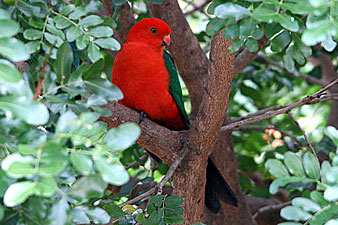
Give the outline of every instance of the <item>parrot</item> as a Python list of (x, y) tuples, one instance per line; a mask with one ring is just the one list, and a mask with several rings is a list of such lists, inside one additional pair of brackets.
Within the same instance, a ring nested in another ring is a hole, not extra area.
[[(124, 43), (114, 59), (112, 73), (112, 83), (120, 88), (124, 96), (119, 102), (124, 105), (139, 112), (141, 121), (145, 117), (171, 130), (186, 130), (190, 127), (188, 115), (184, 107), (184, 103), (177, 70), (173, 59), (165, 49), (170, 43), (170, 39), (171, 29), (167, 23), (160, 19), (156, 18), (147, 18), (141, 20), (132, 27), (128, 34)], [(238, 201), (234, 193), (210, 157), (209, 156), (206, 172), (205, 201), (206, 207), (213, 213), (217, 214), (220, 210), (220, 200), (230, 205), (238, 206)]]

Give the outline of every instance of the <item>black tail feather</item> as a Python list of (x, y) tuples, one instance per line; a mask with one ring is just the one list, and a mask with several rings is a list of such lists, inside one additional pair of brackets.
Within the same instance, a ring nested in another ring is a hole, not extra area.
[(226, 203), (234, 206), (238, 206), (238, 201), (234, 193), (228, 184), (225, 180), (220, 172), (217, 168), (213, 161), (209, 157), (208, 162), (207, 168), (206, 175), (207, 173), (206, 180), (205, 203), (208, 209), (215, 214), (219, 212), (220, 208), (220, 204), (219, 200), (221, 200)]

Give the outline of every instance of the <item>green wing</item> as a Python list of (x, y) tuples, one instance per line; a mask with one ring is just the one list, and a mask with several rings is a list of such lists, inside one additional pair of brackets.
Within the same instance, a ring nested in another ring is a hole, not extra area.
[(188, 129), (190, 125), (188, 116), (185, 110), (181, 87), (180, 84), (176, 67), (174, 62), (173, 59), (168, 52), (164, 50), (163, 59), (164, 57), (165, 65), (170, 75), (170, 83), (169, 90), (176, 103), (182, 120), (186, 126), (187, 130)]

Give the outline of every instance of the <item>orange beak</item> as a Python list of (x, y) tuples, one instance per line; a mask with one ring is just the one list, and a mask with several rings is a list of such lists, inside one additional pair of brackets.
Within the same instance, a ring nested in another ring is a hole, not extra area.
[(165, 35), (167, 36), (164, 36), (163, 40), (163, 44), (165, 47), (169, 46), (170, 42), (170, 35)]

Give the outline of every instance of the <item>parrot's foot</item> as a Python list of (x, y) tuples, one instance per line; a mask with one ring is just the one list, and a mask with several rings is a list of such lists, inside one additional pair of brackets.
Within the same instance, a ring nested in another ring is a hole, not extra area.
[(140, 111), (139, 120), (138, 124), (140, 124), (147, 116), (147, 115), (144, 111)]

